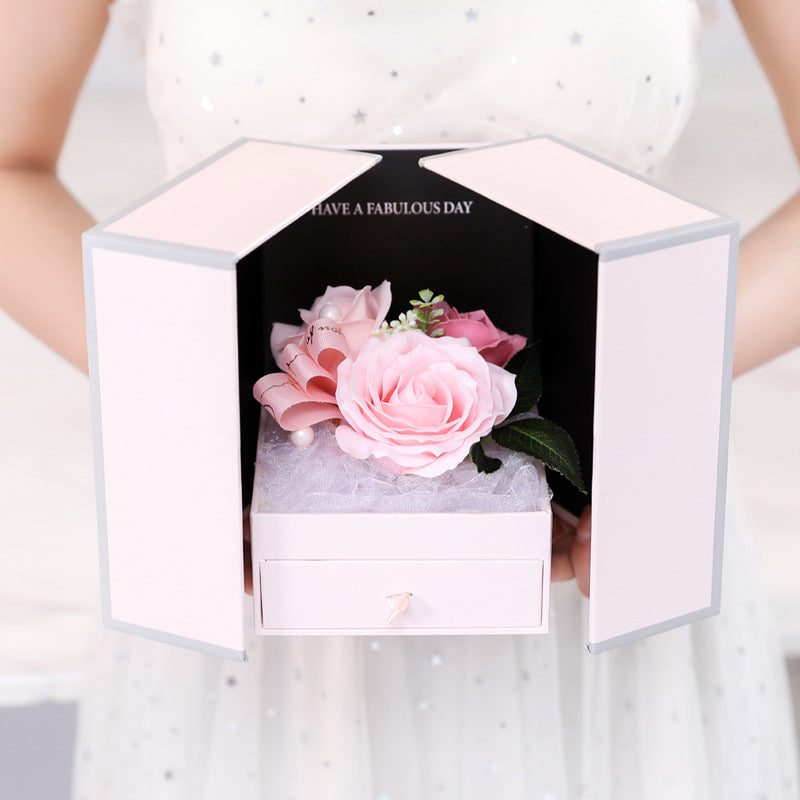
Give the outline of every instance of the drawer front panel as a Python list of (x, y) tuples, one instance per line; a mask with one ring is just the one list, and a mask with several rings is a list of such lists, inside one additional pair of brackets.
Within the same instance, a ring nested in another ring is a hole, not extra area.
[[(542, 590), (544, 562), (540, 560), (490, 561), (364, 561), (347, 560), (302, 561), (283, 560), (260, 562), (262, 624), (264, 631), (310, 630), (377, 633), (395, 630), (434, 630), (438, 632), (492, 629), (536, 629), (542, 625)], [(387, 596), (411, 592), (407, 609), (387, 627), (386, 622), (391, 610)]]

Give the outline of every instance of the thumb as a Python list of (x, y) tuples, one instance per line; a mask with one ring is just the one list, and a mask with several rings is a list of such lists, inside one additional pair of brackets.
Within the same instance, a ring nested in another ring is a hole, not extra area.
[(591, 549), (591, 506), (587, 506), (581, 515), (577, 524), (575, 540), (570, 550), (570, 559), (576, 578), (577, 586), (582, 594), (589, 598), (590, 559)]

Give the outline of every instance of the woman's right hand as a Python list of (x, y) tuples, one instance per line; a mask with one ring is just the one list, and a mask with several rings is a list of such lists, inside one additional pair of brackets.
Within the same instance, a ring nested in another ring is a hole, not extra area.
[(0, 305), (41, 340), (84, 371), (87, 366), (80, 234), (94, 222), (57, 179), (56, 166), (74, 105), (107, 25), (109, 0), (24, 0), (0, 0), (0, 108), (4, 109), (0, 135)]

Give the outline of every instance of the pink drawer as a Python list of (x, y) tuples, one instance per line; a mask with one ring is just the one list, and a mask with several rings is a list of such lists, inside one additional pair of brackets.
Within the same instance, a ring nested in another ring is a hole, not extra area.
[[(425, 560), (269, 560), (260, 562), (257, 577), (260, 585), (262, 633), (388, 634), (479, 633), (524, 633), (543, 632), (543, 598), (544, 562), (540, 560)], [(386, 622), (391, 609), (386, 598), (402, 592), (412, 593), (407, 609), (387, 627)]]

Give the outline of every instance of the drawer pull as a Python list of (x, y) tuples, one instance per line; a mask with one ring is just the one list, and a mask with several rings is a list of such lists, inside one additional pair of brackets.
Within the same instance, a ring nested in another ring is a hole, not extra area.
[(386, 600), (391, 610), (385, 623), (386, 627), (390, 626), (397, 618), (407, 610), (409, 600), (413, 595), (407, 591), (386, 596)]

